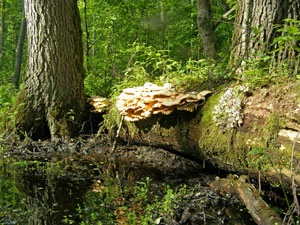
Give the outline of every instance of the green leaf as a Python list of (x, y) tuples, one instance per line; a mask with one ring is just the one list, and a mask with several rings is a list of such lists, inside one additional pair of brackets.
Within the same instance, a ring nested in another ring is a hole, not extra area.
[(264, 154), (265, 153), (265, 149), (263, 148), (252, 148), (254, 149), (250, 149), (252, 150), (247, 153), (249, 155), (260, 154)]

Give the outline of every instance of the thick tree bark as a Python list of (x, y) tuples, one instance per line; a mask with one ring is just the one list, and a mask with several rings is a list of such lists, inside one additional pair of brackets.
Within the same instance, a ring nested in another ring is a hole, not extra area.
[(216, 59), (217, 55), (216, 49), (215, 46), (215, 41), (213, 28), (212, 24), (211, 13), (210, 1), (204, 0), (198, 0), (198, 6), (197, 21), (200, 38), (202, 42), (203, 45), (204, 53), (207, 57), (212, 59)]
[(266, 55), (270, 49), (270, 46), (273, 42), (277, 34), (274, 25), (279, 24), (283, 24), (283, 20), (287, 18), (295, 19), (299, 19), (299, 0), (293, 1), (277, 0), (279, 1), (265, 0), (239, 0), (237, 13), (235, 21), (235, 30), (233, 36), (233, 48), (232, 48), (230, 64), (233, 67), (243, 67), (247, 60), (262, 57)]
[(47, 132), (51, 134), (52, 139), (61, 138), (67, 138), (75, 134), (77, 125), (81, 122), (81, 114), (84, 108), (84, 92), (83, 81), (84, 77), (83, 60), (82, 37), (80, 18), (76, 0), (25, 0), (25, 14), (27, 21), (28, 53), (28, 71), (25, 78), (23, 95), (24, 107), (20, 107), (18, 115), (19, 128), (34, 138), (42, 138)]
[[(20, 33), (18, 41), (18, 43), (16, 51), (16, 57), (15, 62), (14, 75), (13, 82), (15, 86), (18, 90), (19, 86), (19, 84), (21, 69), (22, 64), (23, 48), (26, 35), (26, 21), (25, 16), (22, 20), (20, 29)], [(24, 9), (24, 0), (23, 2), (23, 11)]]

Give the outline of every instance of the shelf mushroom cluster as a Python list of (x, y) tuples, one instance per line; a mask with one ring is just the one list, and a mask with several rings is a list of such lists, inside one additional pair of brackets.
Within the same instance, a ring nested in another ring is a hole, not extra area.
[(89, 111), (96, 113), (102, 113), (106, 111), (111, 104), (109, 100), (109, 99), (103, 97), (97, 96), (91, 96), (91, 97), (87, 99), (87, 101), (92, 107), (93, 108)]
[(122, 93), (118, 96), (116, 106), (119, 111), (120, 111), (120, 115), (123, 115), (125, 120), (130, 121), (136, 121), (147, 118), (155, 114), (162, 114), (167, 115), (171, 114), (175, 110), (184, 110), (192, 112), (196, 109), (200, 101), (205, 101), (205, 96), (211, 93), (211, 91), (191, 92), (185, 93), (176, 91), (170, 84), (166, 84), (163, 86), (159, 86), (155, 84), (149, 82), (144, 85), (145, 86), (124, 89)]

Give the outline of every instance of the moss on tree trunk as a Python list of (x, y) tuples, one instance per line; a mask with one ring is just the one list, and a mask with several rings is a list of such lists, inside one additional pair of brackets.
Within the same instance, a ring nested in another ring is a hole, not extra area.
[[(188, 112), (176, 111), (169, 116), (155, 115), (148, 119), (135, 122), (126, 122), (123, 128), (120, 136), (127, 142), (144, 144), (174, 150), (195, 160), (206, 160), (207, 164), (214, 165), (220, 168), (230, 171), (235, 171), (239, 173), (246, 173), (258, 177), (258, 172), (265, 171), (260, 178), (277, 182), (285, 181), (285, 186), (290, 188), (290, 174), (291, 156), (293, 150), (295, 163), (300, 158), (300, 149), (293, 146), (294, 141), (278, 137), (283, 129), (288, 130), (296, 130), (300, 128), (300, 124), (294, 121), (298, 116), (299, 107), (297, 102), (292, 103), (294, 98), (299, 95), (297, 84), (289, 84), (289, 88), (280, 88), (276, 86), (263, 90), (257, 90), (245, 99), (245, 104), (243, 108), (243, 123), (229, 130), (225, 130), (218, 127), (214, 118), (215, 114), (215, 109), (219, 101), (226, 91), (221, 89), (207, 99), (202, 107), (200, 105), (196, 112), (192, 113)], [(267, 92), (268, 97), (264, 96), (263, 92)], [(281, 171), (283, 176), (278, 176)], [(295, 178), (300, 181), (300, 177)]]

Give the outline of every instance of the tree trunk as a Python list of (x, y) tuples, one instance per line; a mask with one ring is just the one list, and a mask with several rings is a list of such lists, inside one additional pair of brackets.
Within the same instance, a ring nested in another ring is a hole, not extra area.
[(202, 42), (204, 50), (204, 54), (209, 58), (214, 59), (216, 59), (217, 55), (215, 45), (215, 41), (213, 28), (212, 23), (211, 12), (210, 1), (204, 0), (198, 0), (198, 4), (197, 21), (200, 38)]
[(84, 26), (85, 36), (86, 34), (85, 43), (85, 50), (84, 48), (85, 54), (85, 62), (87, 66), (86, 65), (87, 74), (89, 71), (89, 65), (88, 61), (90, 49), (90, 43), (89, 45), (90, 40), (90, 36), (89, 25), (87, 11), (87, 0), (84, 0), (83, 3)]
[[(16, 57), (15, 62), (14, 75), (13, 82), (16, 88), (19, 89), (19, 84), (21, 69), (22, 64), (23, 48), (26, 35), (26, 20), (24, 16), (22, 19), (20, 30), (20, 33), (18, 41), (18, 43), (16, 51)], [(23, 11), (24, 9), (24, 2), (23, 5)]]
[(270, 47), (277, 35), (274, 25), (283, 24), (283, 20), (287, 18), (295, 19), (299, 19), (299, 0), (293, 1), (277, 0), (279, 1), (267, 0), (238, 0), (238, 7), (235, 22), (235, 30), (233, 36), (233, 46), (231, 54), (230, 67), (237, 67), (241, 71), (247, 60), (264, 57), (268, 52), (268, 50), (272, 50)]
[(24, 107), (20, 107), (17, 120), (19, 124), (19, 129), (36, 139), (44, 137), (47, 133), (50, 134), (52, 139), (72, 137), (76, 132), (76, 128), (81, 121), (84, 108), (84, 90), (83, 81), (84, 77), (83, 60), (82, 37), (80, 18), (76, 0), (25, 0), (24, 10), (27, 21), (28, 51), (28, 69), (25, 79), (23, 96), (20, 96), (21, 100), (25, 103)]
[[(283, 28), (279, 38), (279, 40), (282, 36), (283, 43), (279, 44), (281, 42), (275, 42), (274, 48), (281, 49), (273, 53), (273, 57), (271, 67), (271, 72), (275, 71), (282, 66), (284, 70), (288, 68), (288, 73), (290, 73), (294, 76), (298, 74), (299, 68), (299, 49), (294, 49), (299, 47), (299, 30), (300, 8), (300, 0), (290, 1), (289, 4), (285, 4), (285, 18), (292, 20), (288, 21), (285, 21), (281, 28)], [(296, 28), (296, 32), (286, 27), (290, 27)]]

